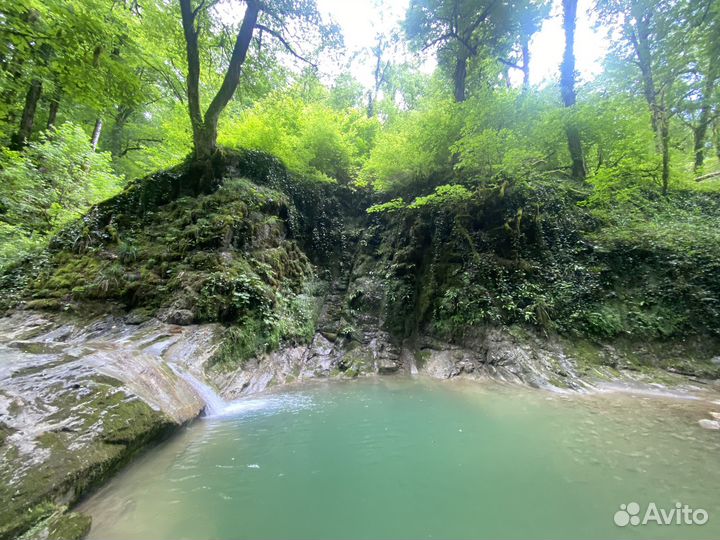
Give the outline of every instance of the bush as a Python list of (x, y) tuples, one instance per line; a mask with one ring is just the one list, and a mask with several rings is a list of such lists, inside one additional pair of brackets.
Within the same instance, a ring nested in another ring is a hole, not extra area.
[(358, 110), (337, 111), (323, 101), (308, 101), (293, 95), (272, 94), (248, 109), (241, 112), (231, 119), (223, 123), (218, 141), (224, 146), (265, 151), (278, 157), (290, 171), (319, 181), (338, 181), (346, 183), (353, 179), (367, 157), (372, 141), (379, 126), (377, 120), (367, 118)]
[(499, 175), (503, 177), (529, 180), (549, 170), (556, 170), (568, 159), (563, 124), (564, 111), (555, 105), (555, 96), (549, 93), (533, 94), (521, 94), (514, 90), (482, 92), (468, 100), (462, 107), (463, 124), (461, 136), (451, 149), (459, 156), (456, 168), (465, 176), (486, 179)]
[(86, 133), (80, 127), (66, 122), (56, 130), (42, 134), (39, 141), (31, 143), (22, 153), (4, 149), (0, 155), (0, 265), (4, 265), (35, 247), (43, 245), (48, 237), (70, 221), (77, 218), (93, 204), (109, 197), (119, 190), (122, 179), (112, 173), (110, 153), (94, 152)]
[(446, 179), (452, 172), (452, 154), (449, 145), (458, 138), (460, 127), (459, 115), (456, 110), (458, 105), (446, 98), (427, 99), (421, 109), (400, 115), (378, 136), (374, 147), (359, 176), (359, 186), (372, 186), (375, 190), (391, 193), (400, 193), (411, 190), (419, 184), (427, 183), (440, 178)]

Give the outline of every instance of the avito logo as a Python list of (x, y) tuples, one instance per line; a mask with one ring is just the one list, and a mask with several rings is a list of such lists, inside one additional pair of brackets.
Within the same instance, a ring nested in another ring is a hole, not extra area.
[(673, 507), (669, 509), (660, 508), (653, 502), (649, 503), (643, 514), (640, 505), (636, 502), (631, 502), (627, 504), (621, 504), (619, 509), (614, 515), (614, 521), (616, 525), (623, 527), (629, 525), (635, 526), (653, 523), (659, 525), (703, 525), (708, 522), (709, 518), (708, 512), (703, 509), (694, 509), (679, 502)]

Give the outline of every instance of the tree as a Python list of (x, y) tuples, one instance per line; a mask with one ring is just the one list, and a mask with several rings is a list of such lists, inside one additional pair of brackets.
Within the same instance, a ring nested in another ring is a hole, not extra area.
[[(673, 117), (684, 112), (682, 104), (688, 94), (686, 81), (698, 70), (697, 57), (687, 45), (697, 41), (698, 24), (707, 24), (713, 17), (699, 17), (700, 13), (712, 14), (711, 9), (716, 0), (680, 0), (658, 4), (649, 0), (599, 0), (597, 6), (602, 19), (613, 24), (621, 24), (623, 41), (616, 46), (615, 54), (633, 68), (633, 76), (639, 78), (639, 86), (648, 106), (657, 149), (661, 157), (660, 181), (663, 194), (667, 194), (671, 175), (670, 160), (671, 155), (670, 128)], [(701, 127), (695, 135), (696, 141), (705, 140), (706, 126), (704, 132)], [(716, 77), (706, 73), (705, 82)], [(700, 123), (704, 124), (702, 110), (700, 106)], [(706, 115), (710, 115), (710, 109), (706, 109)]]
[(720, 72), (720, 66), (717, 59), (720, 55), (720, 2), (701, 2), (694, 4), (695, 12), (690, 14), (694, 21), (692, 39), (689, 44), (683, 44), (695, 58), (691, 62), (688, 87), (683, 92), (685, 99), (681, 106), (680, 119), (687, 118), (686, 122), (693, 134), (694, 171), (698, 172), (702, 169), (705, 157), (705, 147), (707, 134), (717, 112), (713, 110), (713, 105), (718, 101), (716, 93)]
[(370, 49), (374, 60), (373, 79), (373, 84), (368, 93), (367, 114), (368, 118), (374, 118), (376, 111), (376, 103), (379, 95), (382, 88), (388, 84), (391, 70), (392, 68), (391, 59), (387, 57), (392, 55), (392, 49), (396, 48), (398, 36), (395, 33), (388, 36), (383, 33), (376, 34), (376, 42)]
[(411, 0), (405, 20), (405, 30), (408, 37), (418, 50), (426, 50), (437, 47), (440, 51), (453, 59), (452, 76), (455, 100), (460, 103), (466, 99), (466, 82), (469, 62), (485, 50), (488, 54), (504, 41), (512, 25), (513, 6), (509, 3), (498, 0)]
[(256, 25), (260, 9), (258, 0), (247, 0), (245, 14), (237, 35), (231, 58), (221, 86), (203, 116), (200, 100), (200, 57), (198, 41), (199, 27), (197, 21), (199, 12), (204, 6), (204, 1), (194, 10), (190, 0), (180, 0), (183, 27), (186, 43), (188, 72), (187, 87), (188, 106), (192, 126), (195, 154), (198, 159), (207, 158), (215, 152), (217, 143), (217, 128), (220, 115), (232, 97), (239, 82), (241, 69), (247, 55), (248, 48)]
[(523, 91), (528, 92), (530, 85), (530, 41), (533, 35), (538, 32), (543, 22), (550, 13), (550, 3), (545, 0), (521, 0), (516, 3), (515, 9), (521, 14), (516, 22), (516, 27), (513, 31), (516, 42), (512, 44), (511, 57), (500, 57), (500, 62), (510, 68), (520, 70), (523, 74)]
[[(561, 93), (564, 106), (572, 111), (576, 103), (575, 79), (576, 75), (574, 50), (577, 9), (577, 0), (563, 0), (563, 23), (566, 41), (563, 59), (561, 66)], [(576, 179), (585, 179), (587, 174), (579, 130), (575, 121), (571, 119), (566, 124), (566, 131), (572, 163), (572, 176)]]
[[(139, 45), (141, 34), (140, 16), (121, 2), (108, 4), (107, 0), (46, 0), (41, 2), (4, 3), (0, 12), (2, 19), (0, 26), (0, 80), (3, 84), (5, 132), (10, 132), (14, 148), (22, 148), (38, 130), (37, 126), (51, 128), (56, 124), (62, 97), (64, 109), (74, 108), (84, 116), (90, 116), (86, 120), (91, 128), (105, 111), (118, 102), (133, 101), (149, 92), (139, 82), (137, 68), (145, 52)], [(36, 120), (36, 116), (47, 112), (47, 121), (44, 125)], [(143, 4), (150, 7), (154, 4), (150, 0)]]
[(0, 155), (0, 206), (7, 209), (0, 218), (0, 222), (20, 229), (29, 234), (36, 233), (44, 235), (52, 232), (72, 218), (76, 218), (91, 205), (117, 192), (122, 180), (112, 173), (109, 154), (93, 151), (86, 133), (78, 126), (71, 123), (65, 123), (58, 127), (51, 140), (46, 134), (41, 134), (38, 140), (30, 143), (20, 152), (6, 151)]
[(192, 127), (195, 155), (196, 159), (206, 159), (214, 153), (217, 147), (218, 122), (221, 114), (232, 98), (239, 84), (242, 68), (245, 63), (254, 31), (258, 30), (278, 40), (293, 57), (311, 63), (304, 54), (296, 51), (288, 34), (306, 29), (305, 38), (312, 38), (313, 32), (318, 33), (323, 44), (327, 42), (327, 38), (334, 33), (334, 28), (324, 26), (318, 13), (314, 0), (284, 0), (272, 2), (262, 2), (258, 0), (244, 0), (245, 12), (234, 41), (234, 46), (221, 85), (204, 113), (202, 114), (200, 88), (200, 49), (199, 40), (202, 24), (201, 17), (207, 18), (208, 4), (203, 0), (193, 9), (192, 0), (180, 0), (183, 30), (186, 46), (188, 74), (187, 81), (188, 108)]

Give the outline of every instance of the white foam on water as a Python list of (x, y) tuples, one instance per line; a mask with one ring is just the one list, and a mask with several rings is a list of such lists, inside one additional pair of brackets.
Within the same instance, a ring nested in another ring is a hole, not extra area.
[(663, 387), (657, 388), (629, 384), (615, 383), (604, 383), (597, 386), (596, 391), (603, 393), (621, 393), (634, 394), (642, 396), (656, 397), (676, 399), (687, 400), (699, 400), (703, 398), (688, 392), (680, 390), (676, 391), (667, 390)]
[(267, 399), (243, 399), (228, 403), (222, 413), (222, 415), (232, 415), (262, 410), (267, 408), (271, 404), (271, 400)]
[(261, 411), (289, 410), (294, 411), (308, 408), (311, 401), (309, 397), (301, 395), (288, 395), (259, 398), (245, 398), (230, 402), (225, 401), (213, 388), (190, 373), (183, 370), (176, 366), (170, 366), (176, 373), (193, 387), (205, 403), (204, 416), (209, 417), (236, 416)]

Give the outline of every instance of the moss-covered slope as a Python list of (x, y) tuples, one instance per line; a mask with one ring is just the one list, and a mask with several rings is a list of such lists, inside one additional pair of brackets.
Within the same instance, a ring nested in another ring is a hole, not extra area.
[(217, 179), (210, 184), (201, 181), (208, 171), (192, 163), (134, 182), (121, 194), (97, 206), (54, 238), (48, 251), (7, 270), (2, 279), (6, 291), (5, 308), (20, 303), (27, 308), (85, 312), (89, 310), (126, 312), (129, 322), (141, 322), (155, 315), (166, 322), (184, 324), (220, 321), (232, 327), (228, 335), (231, 353), (246, 357), (277, 346), (281, 340), (307, 340), (312, 336), (316, 304), (308, 294), (316, 278), (312, 262), (330, 265), (343, 249), (344, 192), (342, 187), (292, 178), (276, 159), (255, 152), (227, 153), (212, 162)]
[[(523, 325), (545, 334), (554, 333), (604, 343), (622, 340), (683, 342), (689, 335), (706, 337), (705, 361), (719, 354), (716, 337), (720, 334), (720, 280), (716, 279), (720, 256), (720, 202), (710, 195), (677, 193), (672, 200), (657, 201), (646, 213), (596, 212), (583, 207), (588, 189), (565, 181), (533, 183), (505, 180), (479, 188), (474, 183), (445, 187), (410, 204), (383, 204), (384, 211), (366, 214), (371, 196), (339, 185), (306, 180), (289, 174), (277, 160), (261, 152), (225, 152), (203, 166), (191, 163), (135, 182), (117, 197), (99, 205), (56, 237), (46, 253), (7, 271), (2, 277), (8, 306), (19, 301), (26, 307), (67, 310), (121, 309), (133, 323), (155, 316), (176, 324), (218, 321), (228, 325), (226, 342), (216, 360), (239, 362), (276, 347), (282, 342), (308, 342), (318, 329), (330, 337), (359, 343), (374, 328), (385, 331), (396, 344), (425, 335), (458, 342), (481, 326)], [(717, 375), (717, 365), (704, 361), (700, 373)]]

